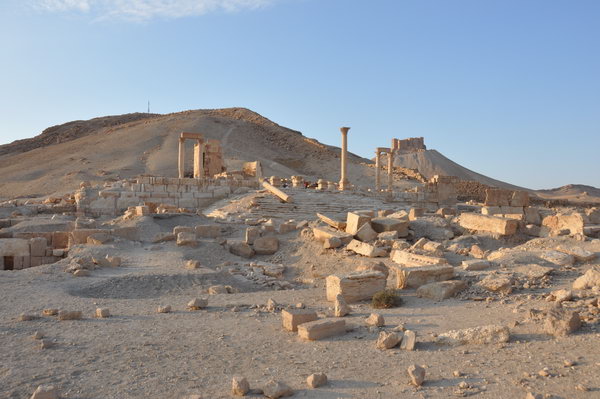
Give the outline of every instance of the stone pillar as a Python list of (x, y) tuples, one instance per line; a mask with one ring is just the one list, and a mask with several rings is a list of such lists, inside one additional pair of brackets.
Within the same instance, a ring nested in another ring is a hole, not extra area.
[(194, 146), (194, 178), (199, 179), (204, 179), (204, 156), (203, 145), (201, 141), (198, 139)]
[(390, 148), (390, 152), (388, 152), (388, 190), (391, 194), (393, 191), (393, 164), (394, 152)]
[(185, 139), (183, 138), (179, 138), (179, 145), (178, 164), (178, 168), (179, 178), (184, 178), (185, 172)]
[(348, 188), (349, 184), (347, 177), (347, 135), (350, 128), (348, 127), (341, 127), (340, 130), (342, 134), (341, 158), (341, 178), (339, 184), (339, 189), (344, 190)]
[(381, 153), (379, 149), (376, 150), (375, 165), (375, 188), (378, 193), (381, 189), (380, 172), (381, 166), (380, 161), (381, 161), (380, 157)]

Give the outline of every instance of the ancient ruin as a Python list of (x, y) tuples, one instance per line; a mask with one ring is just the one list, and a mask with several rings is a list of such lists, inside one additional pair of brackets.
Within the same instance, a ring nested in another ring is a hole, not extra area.
[[(0, 203), (0, 288), (4, 296), (3, 344), (7, 367), (16, 369), (20, 361), (37, 375), (52, 375), (22, 389), (23, 378), (11, 377), (2, 392), (34, 392), (34, 397), (57, 397), (59, 390), (84, 390), (92, 398), (96, 372), (111, 380), (110, 370), (121, 355), (135, 359), (161, 358), (160, 368), (142, 373), (167, 373), (183, 383), (176, 397), (197, 397), (200, 377), (203, 397), (258, 396), (331, 395), (344, 389), (344, 381), (360, 379), (365, 367), (377, 370), (367, 378), (375, 385), (350, 390), (355, 397), (401, 397), (424, 391), (430, 396), (523, 397), (533, 390), (577, 395), (598, 390), (593, 364), (600, 361), (594, 349), (600, 315), (598, 267), (600, 208), (546, 205), (532, 191), (477, 185), (444, 174), (425, 178), (421, 173), (395, 164), (396, 155), (427, 151), (423, 138), (393, 139), (390, 147), (376, 147), (373, 161), (359, 159), (348, 152), (349, 127), (343, 127), (339, 169), (327, 175), (272, 175), (273, 160), (227, 159), (223, 142), (203, 134), (182, 132), (164, 142), (177, 144), (177, 170), (166, 176), (145, 174), (95, 183), (83, 180), (75, 191), (35, 198), (13, 198)], [(141, 385), (119, 382), (103, 396), (119, 397), (130, 388), (132, 397), (153, 396)], [(528, 356), (548, 345), (561, 355), (541, 363)], [(151, 379), (147, 383), (164, 398), (173, 393)], [(567, 388), (546, 385), (552, 376), (572, 383)], [(47, 370), (56, 361), (69, 371), (62, 376)], [(505, 396), (506, 375), (521, 382)], [(186, 162), (186, 141), (193, 142), (192, 169)], [(71, 352), (83, 361), (72, 367)], [(40, 353), (56, 358), (48, 364)], [(296, 359), (291, 367), (280, 359)], [(140, 361), (138, 368), (155, 367)], [(488, 370), (503, 368), (501, 376)], [(328, 154), (337, 165), (337, 153)], [(366, 176), (352, 174), (360, 168)]]

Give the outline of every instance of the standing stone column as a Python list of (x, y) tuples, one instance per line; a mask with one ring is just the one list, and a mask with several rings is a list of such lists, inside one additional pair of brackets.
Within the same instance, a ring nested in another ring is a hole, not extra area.
[(179, 138), (179, 146), (178, 163), (178, 167), (179, 179), (184, 178), (185, 170), (185, 139), (183, 138)]
[(347, 178), (347, 135), (350, 128), (348, 127), (341, 127), (340, 130), (342, 134), (341, 162), (341, 178), (339, 184), (339, 190), (345, 190), (349, 187), (349, 182)]
[(194, 146), (194, 178), (200, 179), (204, 179), (204, 164), (203, 143), (198, 139)]
[(375, 162), (375, 184), (376, 190), (378, 193), (381, 189), (380, 173), (381, 165), (381, 161), (380, 157), (381, 153), (378, 147), (375, 152), (376, 153)]
[(394, 151), (390, 149), (390, 152), (388, 152), (388, 190), (391, 194), (393, 190), (393, 188), (392, 190), (393, 184), (393, 165)]

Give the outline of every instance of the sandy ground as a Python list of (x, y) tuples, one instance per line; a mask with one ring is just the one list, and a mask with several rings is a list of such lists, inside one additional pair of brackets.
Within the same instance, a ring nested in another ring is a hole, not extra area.
[[(230, 274), (229, 269), (249, 262), (231, 254), (213, 239), (202, 240), (198, 248), (181, 248), (171, 242), (156, 244), (122, 241), (102, 246), (80, 246), (71, 251), (71, 256), (114, 254), (123, 257), (122, 267), (93, 270), (92, 276), (78, 278), (64, 272), (64, 263), (0, 273), (0, 398), (28, 398), (40, 383), (59, 386), (63, 398), (180, 398), (194, 393), (204, 398), (229, 398), (232, 375), (244, 375), (255, 389), (271, 378), (285, 382), (295, 389), (295, 398), (440, 398), (470, 396), (481, 398), (524, 398), (528, 390), (563, 399), (600, 397), (600, 360), (598, 324), (585, 324), (577, 333), (557, 340), (541, 333), (539, 324), (528, 317), (529, 308), (544, 309), (551, 305), (543, 299), (548, 291), (567, 287), (593, 263), (579, 264), (567, 269), (556, 268), (550, 286), (542, 289), (522, 289), (504, 298), (490, 297), (489, 301), (451, 299), (440, 302), (417, 298), (413, 290), (402, 290), (403, 306), (381, 311), (387, 324), (383, 328), (367, 327), (363, 321), (373, 310), (368, 302), (352, 305), (353, 313), (345, 318), (350, 331), (342, 336), (314, 342), (301, 341), (296, 334), (282, 330), (280, 312), (269, 312), (263, 307), (271, 297), (284, 308), (300, 302), (324, 315), (331, 314), (332, 304), (326, 301), (323, 278), (329, 274), (352, 271), (366, 259), (338, 250), (323, 250), (318, 244), (295, 231), (280, 237), (282, 246), (274, 256), (256, 256), (253, 260), (285, 264), (284, 278), (293, 284), (294, 290), (270, 290)], [(434, 336), (448, 330), (489, 324), (511, 325), (511, 342), (495, 345), (439, 346)], [(380, 330), (389, 330), (401, 324), (418, 334), (416, 351), (377, 350), (374, 343)], [(59, 321), (54, 317), (40, 315), (45, 307), (84, 311), (84, 320)], [(198, 217), (182, 217), (172, 220), (143, 221), (148, 225), (156, 223), (155, 229), (165, 231), (178, 224), (196, 225), (206, 219)], [(412, 364), (423, 365), (427, 369), (426, 383), (418, 389), (408, 384), (407, 367)], [(314, 372), (326, 372), (330, 384), (314, 390), (306, 388), (305, 377)], [(196, 297), (209, 297), (209, 308), (199, 311), (186, 311), (186, 303)], [(599, 241), (579, 242), (569, 238), (560, 238), (562, 245), (580, 246), (600, 253)], [(217, 284), (230, 285), (240, 292), (207, 296), (207, 287)], [(37, 330), (54, 343), (50, 349), (39, 349), (39, 342), (31, 337)], [(245, 225), (228, 223), (229, 238), (241, 238)], [(92, 317), (97, 307), (108, 307), (113, 316), (104, 320)], [(189, 271), (183, 267), (186, 259), (198, 259), (204, 267)], [(40, 316), (34, 321), (17, 321), (21, 312)], [(158, 305), (171, 305), (174, 312), (162, 315), (156, 312)], [(542, 240), (528, 246), (529, 250), (557, 244)], [(590, 390), (586, 392), (575, 389), (580, 383)], [(548, 367), (548, 378), (537, 374)], [(464, 390), (457, 386), (463, 381), (470, 386)], [(463, 258), (451, 257), (454, 265)], [(392, 274), (387, 283), (392, 287), (394, 279)], [(575, 363), (566, 368), (565, 359)]]

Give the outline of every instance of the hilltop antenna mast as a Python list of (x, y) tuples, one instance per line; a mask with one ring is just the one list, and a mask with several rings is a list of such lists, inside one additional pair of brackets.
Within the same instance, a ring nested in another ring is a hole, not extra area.
[(148, 101), (148, 104), (147, 113), (150, 114), (150, 101)]

